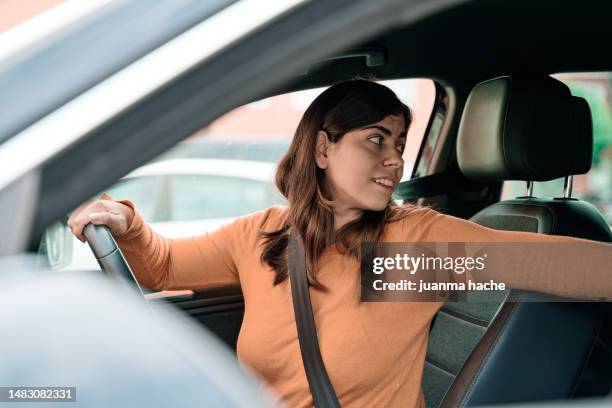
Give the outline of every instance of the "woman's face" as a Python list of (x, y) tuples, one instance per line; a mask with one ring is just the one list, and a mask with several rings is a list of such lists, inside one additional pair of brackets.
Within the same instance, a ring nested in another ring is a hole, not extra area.
[(357, 212), (364, 210), (382, 211), (387, 205), (394, 190), (402, 177), (404, 163), (402, 156), (406, 141), (406, 125), (403, 115), (391, 115), (376, 123), (348, 132), (336, 143), (329, 142), (325, 132), (320, 131), (318, 135), (316, 153), (317, 165), (324, 170), (326, 179), (335, 203), (335, 208), (336, 213)]

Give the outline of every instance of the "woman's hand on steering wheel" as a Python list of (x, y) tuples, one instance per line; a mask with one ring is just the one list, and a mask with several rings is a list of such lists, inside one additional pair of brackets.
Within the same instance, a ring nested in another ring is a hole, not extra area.
[(90, 223), (97, 225), (106, 225), (114, 237), (119, 237), (127, 232), (134, 216), (134, 211), (129, 207), (115, 201), (100, 199), (86, 201), (74, 211), (68, 220), (67, 225), (73, 234), (82, 242), (87, 242), (83, 234), (83, 230), (86, 225)]
[[(74, 211), (68, 220), (67, 225), (75, 236), (83, 242), (87, 241), (100, 267), (109, 276), (120, 281), (127, 282), (138, 290), (142, 296), (143, 292), (134, 274), (131, 270), (113, 237), (121, 236), (127, 231), (134, 217), (134, 212), (130, 207), (117, 202), (105, 199), (87, 201)], [(111, 198), (103, 194), (102, 198)]]

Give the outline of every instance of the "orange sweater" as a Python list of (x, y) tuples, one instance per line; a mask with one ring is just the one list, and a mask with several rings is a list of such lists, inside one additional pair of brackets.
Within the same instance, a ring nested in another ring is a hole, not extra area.
[[(128, 230), (117, 242), (141, 284), (152, 289), (200, 289), (240, 283), (244, 295), (245, 312), (237, 347), (239, 361), (254, 370), (289, 407), (312, 407), (313, 403), (302, 362), (295, 323), (289, 279), (274, 287), (272, 269), (259, 263), (261, 251), (257, 239), (258, 230), (272, 231), (280, 228), (286, 216), (286, 207), (275, 206), (266, 210), (242, 217), (214, 232), (190, 238), (168, 239), (154, 233), (137, 212)], [(331, 381), (343, 407), (419, 407), (425, 405), (421, 384), (430, 324), (442, 304), (437, 302), (360, 302), (360, 266), (357, 260), (341, 255), (333, 245), (322, 254), (316, 273), (321, 282), (331, 290), (328, 294), (310, 290), (322, 356)], [(415, 208), (406, 218), (385, 225), (381, 242), (590, 242), (582, 239), (495, 230), (427, 208)], [(589, 297), (612, 293), (612, 284), (609, 280), (602, 284), (605, 268), (592, 265), (588, 275), (595, 280), (584, 280), (577, 265), (556, 265), (555, 277), (531, 273), (530, 265), (519, 259), (513, 276), (490, 276), (513, 287), (570, 296)], [(612, 260), (609, 244), (597, 244), (600, 251), (606, 250), (608, 262)], [(125, 204), (133, 206), (130, 201), (120, 201)]]

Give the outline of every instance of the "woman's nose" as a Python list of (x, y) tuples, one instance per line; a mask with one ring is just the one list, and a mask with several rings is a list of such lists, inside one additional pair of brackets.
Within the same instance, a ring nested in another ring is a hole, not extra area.
[(393, 152), (387, 153), (383, 162), (385, 166), (399, 167), (403, 167), (404, 163), (403, 157), (403, 153), (397, 150), (398, 149), (393, 149)]

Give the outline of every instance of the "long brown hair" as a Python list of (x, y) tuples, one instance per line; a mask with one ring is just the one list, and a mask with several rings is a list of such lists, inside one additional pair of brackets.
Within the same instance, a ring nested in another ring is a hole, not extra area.
[[(380, 121), (390, 115), (403, 115), (407, 131), (412, 121), (410, 109), (398, 99), (394, 92), (382, 85), (366, 79), (355, 79), (335, 84), (320, 94), (309, 106), (298, 125), (289, 149), (278, 165), (275, 177), (275, 185), (288, 201), (288, 216), (282, 228), (271, 232), (259, 231), (263, 241), (262, 263), (267, 263), (275, 272), (274, 285), (280, 284), (288, 275), (287, 260), (287, 248), (289, 233), (299, 235), (304, 246), (309, 283), (315, 288), (326, 290), (316, 279), (315, 272), (318, 257), (334, 239), (334, 221), (333, 202), (329, 196), (324, 173), (314, 161), (317, 135), (320, 130), (326, 130), (332, 143), (338, 143), (347, 132)], [(361, 217), (343, 226), (335, 235), (335, 240), (339, 251), (359, 258), (360, 242), (376, 242), (384, 227), (385, 223), (403, 218), (408, 212), (406, 207), (400, 207), (392, 199), (383, 211), (364, 211)]]

